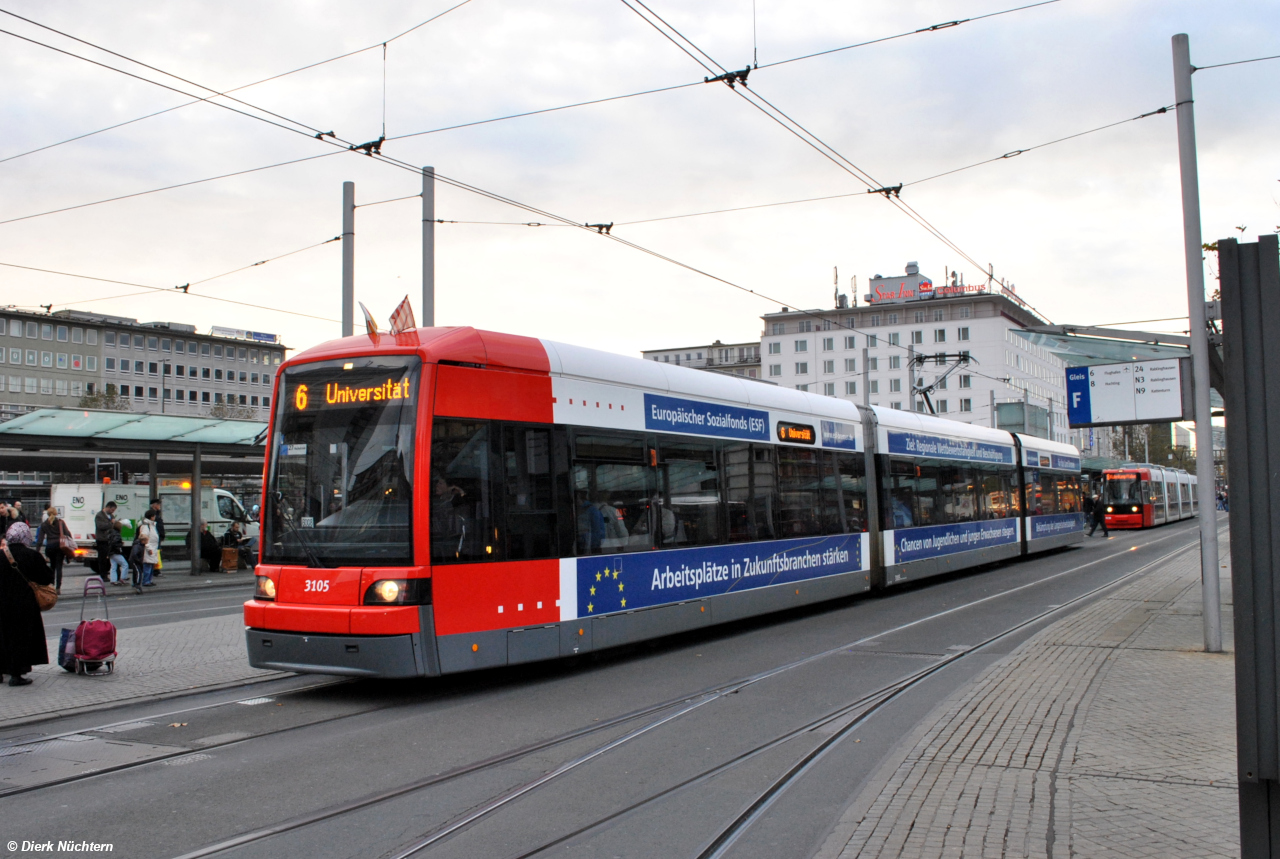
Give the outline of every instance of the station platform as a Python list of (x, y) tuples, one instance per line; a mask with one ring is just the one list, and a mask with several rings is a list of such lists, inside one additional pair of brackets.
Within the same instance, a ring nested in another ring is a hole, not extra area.
[(1098, 856), (1119, 857), (1239, 857), (1233, 636), (1228, 542), (1220, 544), (1224, 654), (1203, 653), (1199, 554), (1190, 550), (1047, 627), (938, 706), (900, 745), (854, 800), (817, 855), (823, 859)]

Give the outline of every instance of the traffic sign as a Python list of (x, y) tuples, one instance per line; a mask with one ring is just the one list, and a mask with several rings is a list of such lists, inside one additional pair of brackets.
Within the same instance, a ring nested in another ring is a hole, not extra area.
[(1188, 420), (1192, 419), (1190, 358), (1173, 358), (1127, 363), (1098, 365), (1066, 368), (1066, 377), (1069, 427), (1147, 423)]

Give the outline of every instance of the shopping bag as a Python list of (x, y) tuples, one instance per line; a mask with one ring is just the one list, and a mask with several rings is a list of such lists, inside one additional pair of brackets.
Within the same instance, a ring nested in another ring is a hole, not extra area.
[(75, 672), (75, 656), (76, 646), (75, 637), (76, 629), (63, 628), (61, 631), (57, 657), (58, 664), (66, 670), (71, 672)]

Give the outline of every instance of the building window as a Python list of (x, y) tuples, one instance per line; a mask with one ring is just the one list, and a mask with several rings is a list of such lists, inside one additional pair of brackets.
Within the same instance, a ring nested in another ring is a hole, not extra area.
[(968, 364), (970, 360), (970, 354), (968, 350), (961, 350), (959, 354), (960, 358), (960, 363), (964, 364)]
[[(71, 396), (76, 397), (82, 396), (84, 392), (84, 383), (79, 381), (73, 381), (71, 384)], [(0, 384), (3, 380), (3, 377), (0, 377)]]
[(42, 351), (40, 364), (42, 367), (51, 368), (54, 364), (54, 353), (45, 351)]
[(194, 366), (187, 366), (187, 375), (192, 378), (197, 378), (197, 368)]
[(38, 366), (38, 354), (36, 350), (26, 350), (26, 365), (31, 366)]
[(773, 377), (782, 375), (782, 364), (770, 364), (769, 367), (769, 376)]
[[(238, 360), (243, 362), (247, 362), (247, 349), (242, 347), (237, 350), (238, 354)], [(687, 360), (688, 359), (689, 355), (686, 355)]]
[(829, 396), (835, 396), (835, 383), (824, 383), (824, 395)]
[(223, 376), (223, 371), (220, 369), (214, 369), (214, 379), (222, 382)]
[(896, 347), (900, 345), (900, 334), (895, 332), (888, 335), (888, 344), (892, 347)]
[(966, 319), (971, 318), (972, 314), (972, 308), (967, 305), (959, 307), (959, 317)]
[(926, 315), (924, 311), (915, 311), (914, 316), (914, 321), (917, 323), (922, 323), (926, 321)]
[(845, 391), (846, 395), (857, 395), (857, 387), (856, 382), (852, 381), (845, 381)]
[(866, 347), (870, 349), (877, 348), (878, 344), (878, 335), (870, 334), (866, 336)]
[(119, 348), (124, 349), (130, 348), (130, 335), (122, 332), (118, 336), (118, 344)]
[(243, 371), (239, 371), (239, 383), (247, 383), (247, 372)]
[(177, 354), (184, 354), (184, 341), (180, 340), (174, 340), (174, 352)]
[(67, 369), (69, 364), (69, 356), (65, 353), (56, 353), (56, 357), (55, 366), (59, 369)]
[(889, 357), (889, 369), (901, 369), (901, 356), (894, 355)]
[(49, 341), (53, 340), (54, 336), (54, 325), (46, 323), (41, 325), (41, 339)]
[(69, 330), (67, 326), (60, 325), (56, 327), (56, 339), (60, 342), (68, 342), (69, 334)]
[(834, 360), (828, 360), (823, 362), (823, 370), (824, 374), (834, 374), (835, 370), (835, 364)]
[[(201, 368), (201, 378), (206, 380), (210, 379), (210, 368), (206, 367)], [(219, 372), (219, 379), (220, 377), (220, 371)]]
[[(265, 397), (265, 395), (262, 399), (262, 406), (265, 408), (269, 408), (271, 404), (270, 401), (270, 397)], [(752, 377), (754, 378), (754, 374)]]
[(794, 343), (794, 351), (798, 353), (807, 352), (807, 340), (795, 340)]
[(12, 393), (22, 393), (22, 381), (21, 377), (15, 376), (8, 376), (9, 386), (9, 391)]
[(798, 322), (797, 332), (801, 333), (807, 333), (813, 330), (811, 320), (802, 320)]
[(223, 346), (219, 344), (215, 344), (213, 348), (213, 357), (218, 358), (224, 358)]
[(152, 400), (158, 400), (158, 389), (155, 387), (148, 387), (148, 398)]
[(946, 342), (946, 329), (935, 329), (934, 334), (934, 343), (942, 343)]
[(943, 321), (945, 318), (945, 310), (941, 308), (935, 308), (933, 314), (933, 321)]
[(808, 367), (807, 362), (797, 362), (795, 365), (795, 375), (807, 375), (808, 371)]
[(962, 398), (960, 401), (960, 412), (972, 412), (972, 400), (968, 398)]
[(768, 354), (781, 354), (781, 346), (780, 342), (770, 342), (768, 345)]
[(9, 362), (15, 364), (21, 365), (23, 362), (23, 352), (21, 349), (13, 348), (9, 350)]
[(64, 379), (57, 379), (55, 385), (55, 392), (57, 396), (68, 396), (68, 381)]
[(194, 403), (197, 401), (197, 391), (193, 390), (188, 390), (188, 398), (189, 402)]
[(968, 327), (960, 327), (958, 330), (958, 340), (963, 341), (967, 341), (970, 339)]
[(108, 356), (105, 360), (105, 369), (109, 371), (114, 371), (116, 368), (116, 359)]
[(971, 388), (972, 377), (969, 375), (961, 375), (959, 378), (959, 387), (963, 389)]
[(870, 394), (879, 394), (878, 380), (870, 380), (868, 383), (869, 387), (868, 390)]
[[(259, 352), (255, 349), (250, 349), (249, 356), (250, 363), (255, 364), (259, 364)], [(698, 353), (699, 358), (702, 358), (702, 353)], [(256, 405), (256, 398), (252, 404)]]
[(259, 396), (251, 396), (249, 405), (256, 407), (259, 405)]
[(88, 329), (86, 332), (86, 343), (89, 345), (97, 345), (98, 339), (98, 333), (96, 329)]
[(873, 372), (878, 370), (878, 357), (867, 357), (867, 363), (866, 370)]
[(794, 386), (796, 390), (807, 392), (809, 387), (808, 384), (798, 384)]
[(160, 340), (160, 351), (170, 352), (172, 346), (170, 338), (164, 338)]
[(24, 382), (24, 393), (33, 394), (37, 393), (38, 387), (38, 382), (36, 378), (32, 377), (25, 377)]
[(902, 410), (902, 403), (899, 401), (894, 401), (890, 403), (890, 408), (896, 410)]
[(151, 375), (158, 375), (159, 368), (159, 364), (156, 362), (148, 362), (148, 373)]
[(151, 351), (158, 351), (158, 337), (146, 337), (146, 343), (147, 349)]
[(923, 343), (923, 332), (919, 330), (911, 331), (911, 344), (915, 345), (919, 345)]
[(176, 375), (179, 377), (185, 377), (185, 369), (186, 369), (184, 365), (177, 365), (176, 370)]
[(896, 393), (901, 391), (901, 379), (897, 378), (889, 379), (889, 391), (892, 393)]
[[(270, 386), (271, 382), (271, 379), (265, 372), (262, 376), (262, 384), (265, 386)], [(751, 377), (754, 378), (754, 369), (751, 373)]]
[[(204, 403), (210, 403), (210, 392), (204, 390), (201, 394), (201, 401)], [(220, 394), (219, 396), (219, 402), (220, 400)]]
[(104, 336), (104, 345), (111, 346), (116, 346), (116, 337), (115, 332), (106, 332)]
[(36, 339), (39, 335), (39, 328), (36, 322), (27, 322), (25, 326), (26, 337), (30, 339)]
[(855, 337), (851, 335), (844, 337), (844, 349), (851, 349), (855, 348)]
[(894, 312), (887, 314), (887, 325), (896, 325), (898, 322), (898, 313)]
[(785, 323), (779, 322), (771, 323), (771, 333), (774, 335), (780, 335), (785, 333)]
[[(202, 343), (200, 346), (200, 354), (206, 357), (210, 356), (211, 346), (209, 343)], [(220, 348), (219, 346), (219, 357), (220, 355)]]
[(856, 372), (856, 363), (855, 359), (845, 359), (844, 363), (844, 367), (845, 371), (851, 373)]
[(822, 338), (822, 351), (834, 351), (834, 338), (830, 337), (825, 337), (827, 338)]
[(942, 377), (937, 379), (935, 383), (936, 389), (941, 390), (946, 390), (947, 386), (947, 379), (944, 377)]
[(175, 396), (177, 401), (182, 402), (185, 398), (185, 391), (181, 389), (178, 389)]
[(133, 370), (135, 374), (140, 375), (144, 374), (144, 362), (140, 361), (133, 361)]
[(50, 395), (53, 391), (53, 387), (52, 380), (48, 378), (40, 378), (40, 394)]
[(942, 399), (937, 401), (937, 412), (941, 414), (949, 412), (948, 404), (948, 400)]

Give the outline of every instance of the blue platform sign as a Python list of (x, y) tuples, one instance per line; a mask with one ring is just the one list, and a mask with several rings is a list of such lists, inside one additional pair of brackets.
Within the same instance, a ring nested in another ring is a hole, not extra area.
[(1067, 404), (1068, 418), (1069, 425), (1081, 425), (1093, 423), (1092, 406), (1090, 396), (1090, 383), (1088, 367), (1067, 367), (1066, 372)]
[(911, 432), (888, 431), (888, 450), (890, 454), (1016, 465), (1013, 446), (957, 439)]
[(1058, 535), (1083, 531), (1085, 526), (1085, 515), (1080, 513), (1044, 515), (1028, 517), (1028, 539), (1033, 540)]
[(899, 564), (966, 551), (1014, 543), (1018, 541), (1018, 519), (1003, 519), (910, 528), (900, 528), (892, 531), (892, 559), (890, 563)]
[(770, 441), (768, 412), (764, 411), (646, 393), (644, 397), (645, 407), (645, 425), (646, 429), (762, 441)]
[(823, 420), (820, 422), (822, 446), (856, 451), (858, 447), (858, 435), (862, 427), (857, 424), (850, 424), (834, 421)]
[(576, 559), (577, 595), (577, 616), (584, 617), (642, 608), (863, 570), (862, 533), (629, 554), (580, 557)]

